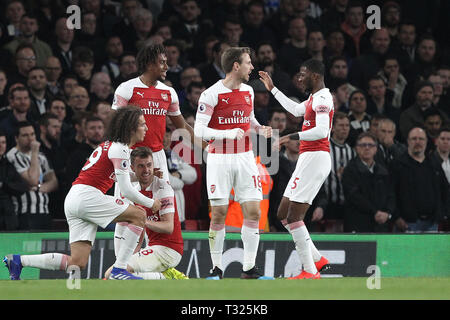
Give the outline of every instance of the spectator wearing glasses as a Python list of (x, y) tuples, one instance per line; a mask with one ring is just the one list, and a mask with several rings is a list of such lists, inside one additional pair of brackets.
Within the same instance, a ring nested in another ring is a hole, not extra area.
[(345, 201), (344, 228), (344, 232), (389, 232), (389, 222), (395, 209), (395, 197), (390, 178), (389, 171), (382, 165), (374, 161), (374, 157), (377, 151), (377, 138), (370, 133), (364, 132), (357, 137), (356, 146), (357, 157), (350, 161), (343, 171), (342, 183), (344, 190)]
[(15, 72), (11, 74), (10, 83), (13, 84), (19, 82), (25, 85), (27, 84), (27, 79), (29, 71), (36, 66), (36, 53), (33, 47), (29, 44), (22, 44), (17, 47), (14, 58), (15, 68), (16, 66)]
[(48, 57), (44, 68), (47, 79), (47, 87), (51, 94), (55, 96), (58, 95), (63, 94), (63, 90), (60, 81), (61, 80), (62, 68), (61, 64), (58, 58), (54, 56)]
[(82, 112), (87, 111), (88, 107), (90, 103), (90, 99), (89, 95), (87, 91), (83, 86), (77, 86), (72, 89), (67, 104), (69, 106), (66, 117), (65, 121), (70, 123), (72, 117), (78, 113)]

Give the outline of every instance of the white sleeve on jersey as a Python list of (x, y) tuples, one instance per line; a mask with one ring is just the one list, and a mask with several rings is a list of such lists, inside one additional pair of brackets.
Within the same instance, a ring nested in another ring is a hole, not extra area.
[(319, 95), (321, 96), (315, 97), (314, 96), (312, 108), (316, 113), (316, 117), (315, 119), (316, 125), (315, 127), (303, 132), (300, 132), (299, 135), (300, 140), (311, 141), (322, 139), (328, 137), (330, 132), (330, 113), (333, 108), (333, 104), (331, 94), (330, 97)]
[(305, 113), (306, 109), (305, 102), (299, 103), (298, 103), (289, 98), (285, 95), (278, 89), (275, 87), (270, 91), (273, 95), (281, 105), (282, 107), (292, 114), (297, 117), (303, 116)]
[(180, 109), (179, 106), (179, 99), (177, 94), (175, 90), (171, 87), (169, 87), (169, 90), (171, 94), (171, 103), (168, 109), (167, 115), (170, 116), (176, 116), (181, 115)]
[(122, 144), (118, 143), (112, 143), (112, 144), (108, 151), (108, 157), (113, 164), (114, 170), (121, 194), (126, 198), (134, 202), (145, 206), (151, 208), (155, 201), (147, 197), (142, 194), (134, 188), (131, 182), (129, 172), (130, 168), (129, 151), (128, 147)]
[(224, 130), (220, 130), (214, 129), (208, 127), (209, 122), (214, 111), (214, 106), (218, 104), (218, 99), (217, 94), (215, 95), (209, 90), (205, 90), (201, 95), (199, 99), (198, 106), (194, 128), (194, 135), (203, 139), (208, 140), (212, 140), (235, 139), (237, 129)]
[(161, 215), (169, 213), (173, 213), (175, 212), (175, 208), (174, 203), (175, 202), (174, 191), (172, 187), (165, 180), (157, 178), (155, 178), (155, 182), (158, 181), (159, 189), (156, 193), (155, 197), (160, 200), (161, 204), (161, 207), (159, 213)]
[[(250, 115), (250, 125), (251, 129), (255, 130), (256, 132), (261, 126), (261, 125), (257, 120), (255, 117), (254, 110), (255, 109), (253, 109)], [(249, 89), (252, 101), (252, 106), (254, 106), (254, 91), (252, 87), (249, 87)]]
[(251, 129), (255, 130), (257, 133), (258, 129), (262, 126), (261, 125), (255, 117), (255, 116), (253, 109), (250, 115), (250, 123)]
[(114, 94), (114, 99), (112, 105), (112, 109), (117, 110), (118, 108), (126, 106), (131, 98), (133, 93), (133, 89), (126, 85), (126, 82), (119, 84)]

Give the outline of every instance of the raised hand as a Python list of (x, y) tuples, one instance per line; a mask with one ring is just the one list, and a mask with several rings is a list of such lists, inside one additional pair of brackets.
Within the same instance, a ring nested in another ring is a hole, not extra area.
[(268, 73), (264, 71), (259, 71), (260, 80), (263, 82), (267, 90), (270, 91), (274, 88), (274, 85), (272, 80)]

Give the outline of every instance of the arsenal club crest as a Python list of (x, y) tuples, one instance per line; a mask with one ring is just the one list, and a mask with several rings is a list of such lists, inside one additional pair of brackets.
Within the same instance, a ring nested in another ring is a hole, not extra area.
[(161, 93), (161, 97), (164, 101), (168, 101), (168, 95), (165, 93)]
[(244, 97), (247, 104), (251, 104), (250, 103), (251, 99), (250, 101), (250, 96), (246, 95)]
[(216, 185), (211, 185), (210, 187), (211, 193), (215, 193), (214, 192), (216, 189)]
[(119, 205), (123, 205), (125, 203), (120, 199), (116, 199), (116, 203)]

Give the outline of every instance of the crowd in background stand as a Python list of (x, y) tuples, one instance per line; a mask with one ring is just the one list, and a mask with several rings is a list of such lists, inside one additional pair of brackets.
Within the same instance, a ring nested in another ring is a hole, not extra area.
[[(250, 82), (255, 92), (254, 110), (258, 121), (279, 130), (281, 135), (300, 130), (302, 120), (287, 113), (258, 80), (257, 70), (269, 72), (276, 86), (290, 97), (299, 101), (307, 99), (298, 82), (299, 65), (308, 58), (323, 60), (327, 70), (325, 83), (333, 95), (336, 110), (331, 137), (332, 171), (310, 209), (306, 221), (312, 232), (363, 232), (448, 231), (450, 164), (450, 132), (448, 128), (450, 113), (450, 1), (409, 1), (294, 0), (263, 1), (229, 0), (216, 1), (200, 0), (130, 0), (28, 1), (13, 0), (0, 3), (0, 230), (56, 230), (65, 229), (63, 203), (65, 195), (82, 166), (102, 139), (111, 112), (114, 90), (122, 82), (137, 76), (136, 55), (141, 47), (154, 43), (163, 43), (166, 48), (169, 68), (166, 82), (177, 90), (183, 115), (193, 127), (198, 99), (202, 91), (225, 76), (220, 64), (221, 53), (230, 46), (250, 46), (254, 51), (252, 61), (255, 68)], [(187, 161), (185, 156), (170, 163), (171, 173), (179, 188), (177, 202), (185, 212), (179, 215), (184, 228), (207, 230), (209, 218), (205, 187), (205, 165)], [(272, 174), (274, 185), (269, 197), (268, 231), (286, 232), (276, 218), (278, 204), (297, 160), (299, 141), (291, 141), (279, 153), (279, 172)], [(81, 29), (68, 29), (66, 7), (76, 3), (81, 9)], [(367, 5), (377, 4), (381, 10), (381, 29), (367, 28)], [(169, 120), (166, 127), (170, 134), (174, 129)], [(170, 142), (164, 149), (171, 154)]]

